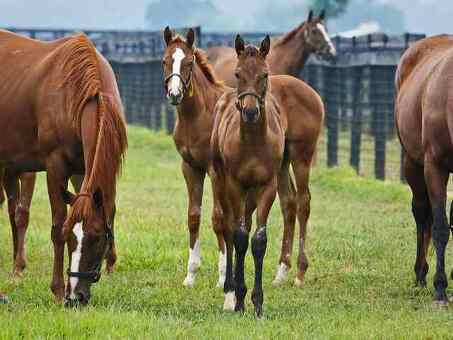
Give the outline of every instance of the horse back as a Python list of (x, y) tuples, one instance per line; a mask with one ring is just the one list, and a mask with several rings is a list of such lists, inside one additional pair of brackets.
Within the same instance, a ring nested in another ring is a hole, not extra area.
[(286, 138), (291, 141), (302, 142), (308, 146), (316, 143), (320, 133), (323, 124), (324, 114), (324, 106), (321, 98), (316, 91), (303, 81), (292, 76), (286, 75), (276, 75), (270, 77), (271, 89), (273, 95), (279, 103), (283, 118), (283, 123), (286, 128)]
[[(444, 65), (446, 60), (453, 50), (453, 37), (445, 35), (423, 39), (410, 47), (403, 56), (398, 67), (396, 77), (396, 93), (395, 114), (396, 124), (402, 145), (411, 158), (423, 164), (426, 146), (430, 139), (428, 131), (434, 126), (441, 129), (447, 125), (439, 122), (438, 118), (444, 119), (445, 111), (441, 108), (426, 107), (434, 105), (438, 106), (443, 104), (438, 99), (446, 92), (441, 88), (436, 94), (428, 93), (430, 88), (437, 88), (439, 81), (439, 73), (449, 74), (450, 72)], [(435, 111), (444, 111), (440, 117)], [(441, 136), (442, 131), (437, 131), (437, 137)], [(431, 121), (436, 116), (436, 122)]]

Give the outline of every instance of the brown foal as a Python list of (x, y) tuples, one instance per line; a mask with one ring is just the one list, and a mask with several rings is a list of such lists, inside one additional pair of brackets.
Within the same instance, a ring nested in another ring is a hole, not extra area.
[[(315, 54), (328, 59), (333, 59), (336, 55), (336, 51), (334, 46), (327, 33), (325, 22), (325, 13), (324, 11), (316, 18), (310, 10), (307, 20), (289, 32), (282, 36), (277, 38), (271, 42), (271, 49), (267, 59), (269, 66), (269, 72), (274, 75), (285, 74), (299, 77), (304, 66), (310, 55)], [(209, 58), (213, 65), (215, 71), (219, 78), (225, 81), (228, 86), (236, 87), (236, 79), (234, 76), (234, 70), (236, 62), (236, 55), (234, 49), (225, 46), (213, 47), (207, 50)]]
[[(225, 223), (224, 234), (227, 252), (227, 265), (225, 287), (225, 300), (224, 309), (244, 310), (244, 300), (246, 293), (244, 274), (244, 262), (247, 249), (250, 229), (245, 223), (246, 196), (251, 195), (256, 202), (257, 210), (256, 220), (257, 228), (252, 240), (252, 250), (255, 266), (255, 282), (252, 298), (257, 316), (262, 316), (263, 293), (262, 288), (262, 270), (267, 241), (266, 230), (268, 215), (277, 191), (277, 175), (281, 167), (284, 150), (284, 134), (285, 128), (278, 102), (273, 98), (268, 86), (268, 67), (265, 60), (270, 48), (270, 40), (269, 35), (264, 39), (259, 50), (253, 46), (246, 46), (238, 34), (236, 41), (236, 50), (238, 54), (236, 73), (238, 80), (237, 90), (227, 91), (220, 99), (215, 109), (216, 119), (212, 136), (213, 167), (220, 179), (214, 190), (221, 197)], [(235, 249), (236, 261), (233, 283), (233, 244)]]
[[(214, 192), (221, 200), (221, 206), (224, 219), (223, 230), (227, 248), (227, 260), (226, 279), (224, 287), (225, 296), (224, 309), (243, 310), (246, 291), (244, 276), (244, 260), (248, 245), (250, 226), (246, 222), (247, 201), (251, 201), (257, 209), (256, 223), (257, 229), (252, 239), (252, 249), (255, 265), (255, 282), (252, 298), (257, 316), (262, 316), (263, 293), (262, 288), (262, 269), (267, 240), (266, 229), (268, 214), (278, 189), (284, 207), (289, 196), (289, 163), (293, 167), (297, 185), (297, 199), (286, 211), (293, 216), (284, 216), (292, 220), (292, 227), (284, 230), (291, 235), (284, 235), (282, 256), (290, 256), (292, 245), (284, 241), (291, 241), (294, 235), (294, 216), (297, 210), (300, 226), (299, 272), (296, 280), (296, 284), (301, 284), (308, 265), (305, 249), (306, 223), (308, 219), (310, 197), (308, 186), (310, 167), (323, 119), (324, 112), (322, 102), (318, 95), (303, 82), (290, 76), (279, 76), (269, 77), (269, 68), (265, 60), (270, 48), (270, 37), (263, 40), (259, 49), (253, 46), (245, 46), (241, 37), (237, 36), (235, 43), (237, 58), (235, 75), (238, 80), (238, 90), (228, 90), (219, 100), (215, 109), (215, 121), (211, 141), (212, 154), (215, 173), (218, 179), (214, 184)], [(236, 266), (234, 276), (232, 263), (233, 244), (236, 252)]]

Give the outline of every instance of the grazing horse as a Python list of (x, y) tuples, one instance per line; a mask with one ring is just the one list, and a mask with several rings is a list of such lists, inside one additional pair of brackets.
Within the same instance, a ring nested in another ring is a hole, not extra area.
[[(268, 36), (263, 40), (259, 49), (252, 45), (245, 46), (243, 39), (238, 35), (235, 41), (237, 60), (235, 75), (238, 80), (238, 87), (227, 91), (219, 100), (215, 109), (215, 121), (211, 141), (212, 155), (215, 173), (218, 179), (214, 186), (214, 192), (221, 200), (222, 213), (224, 217), (223, 229), (227, 252), (227, 262), (226, 279), (224, 287), (225, 297), (224, 309), (243, 310), (246, 291), (244, 276), (244, 259), (248, 246), (250, 227), (246, 222), (246, 200), (251, 198), (257, 209), (256, 223), (257, 229), (252, 239), (252, 249), (255, 265), (255, 283), (252, 298), (258, 317), (262, 314), (263, 293), (262, 288), (262, 265), (266, 247), (266, 226), (268, 214), (278, 187), (280, 197), (284, 200), (288, 195), (280, 195), (280, 187), (289, 187), (289, 164), (293, 166), (297, 187), (297, 196), (296, 207), (300, 225), (300, 236), (299, 271), (295, 281), (299, 286), (302, 282), (308, 263), (305, 253), (306, 224), (309, 216), (310, 196), (308, 185), (311, 162), (322, 125), (324, 113), (323, 104), (318, 94), (302, 81), (290, 76), (269, 76), (269, 67), (265, 60), (270, 48), (270, 40)], [(232, 258), (233, 244), (236, 251), (236, 265), (234, 278), (232, 270)], [(282, 256), (290, 256), (291, 244), (283, 244)], [(288, 240), (292, 240), (294, 228)]]
[[(116, 258), (113, 240), (113, 223), (115, 207), (116, 182), (127, 146), (126, 130), (122, 106), (114, 74), (109, 64), (97, 51), (89, 39), (83, 34), (48, 42), (42, 42), (1, 30), (0, 35), (0, 62), (2, 69), (0, 76), (0, 127), (4, 132), (0, 138), (0, 165), (8, 170), (11, 177), (16, 177), (25, 172), (47, 171), (47, 183), (52, 215), (52, 229), (51, 236), (54, 248), (53, 276), (50, 288), (58, 302), (65, 297), (63, 270), (65, 240), (68, 246), (69, 264), (66, 297), (69, 305), (78, 303), (85, 304), (89, 301), (91, 284), (99, 279), (101, 262), (106, 255), (111, 266)], [(67, 192), (68, 180), (74, 174), (84, 175), (80, 193), (75, 196)], [(72, 205), (67, 216), (67, 204)]]
[[(316, 54), (326, 58), (331, 59), (336, 56), (336, 50), (329, 37), (327, 31), (325, 24), (325, 13), (323, 10), (318, 17), (314, 17), (312, 11), (310, 11), (307, 20), (291, 31), (280, 37), (272, 41), (272, 47), (269, 55), (267, 58), (270, 70), (270, 74), (276, 75), (283, 74), (291, 75), (298, 78), (306, 62), (311, 54)], [(236, 57), (234, 49), (229, 47), (222, 46), (209, 48), (208, 53), (209, 59), (212, 63), (215, 71), (219, 78), (225, 81), (228, 86), (236, 86), (236, 81), (234, 74), (234, 69), (236, 61)]]
[(403, 55), (396, 73), (396, 98), (395, 113), (397, 130), (405, 153), (404, 162), (405, 176), (412, 192), (412, 210), (417, 229), (417, 251), (414, 269), (416, 278), (416, 283), (422, 287), (426, 286), (426, 276), (428, 271), (427, 254), (432, 234), (433, 243), (436, 251), (436, 272), (434, 276), (435, 301), (441, 305), (447, 305), (448, 301), (446, 293), (447, 281), (445, 270), (445, 251), (450, 232), (446, 214), (447, 183), (450, 174), (453, 170), (453, 103), (451, 99), (453, 95), (453, 36), (443, 35), (424, 39), (411, 46)]

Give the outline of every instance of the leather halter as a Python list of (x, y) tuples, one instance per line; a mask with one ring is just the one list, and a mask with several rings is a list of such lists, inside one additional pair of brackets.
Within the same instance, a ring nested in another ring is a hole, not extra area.
[[(195, 61), (195, 54), (193, 54), (193, 58), (191, 64), (189, 74), (187, 80), (184, 79), (181, 74), (177, 73), (172, 73), (166, 77), (164, 82), (166, 90), (168, 91), (168, 84), (170, 80), (174, 77), (178, 77), (181, 81), (183, 85), (183, 97), (189, 91), (190, 93), (190, 88), (192, 80), (193, 72)], [(192, 52), (195, 53), (195, 51)]]
[(240, 93), (237, 97), (237, 100), (236, 105), (237, 109), (242, 113), (243, 112), (243, 108), (242, 101), (246, 96), (250, 96), (255, 97), (258, 101), (259, 105), (262, 106), (264, 105), (265, 99), (259, 95), (255, 92), (246, 92), (248, 91)]
[[(114, 237), (111, 225), (106, 225), (108, 227), (104, 228), (105, 232), (105, 242), (106, 240), (104, 251), (102, 257), (93, 270), (88, 271), (84, 272), (79, 271), (77, 272), (72, 272), (69, 267), (67, 270), (67, 276), (72, 277), (83, 279), (85, 279), (91, 283), (96, 283), (100, 280), (101, 276), (102, 267), (102, 263), (107, 254), (113, 246)], [(75, 198), (74, 201), (81, 197), (91, 197), (90, 193), (78, 193)]]

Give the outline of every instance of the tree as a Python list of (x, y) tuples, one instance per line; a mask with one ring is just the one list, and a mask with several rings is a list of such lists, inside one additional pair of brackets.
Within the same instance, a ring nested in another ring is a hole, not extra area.
[(349, 4), (349, 0), (309, 0), (309, 7), (314, 10), (315, 14), (319, 13), (323, 10), (327, 11), (326, 12), (326, 16), (331, 18), (336, 17), (345, 12)]

